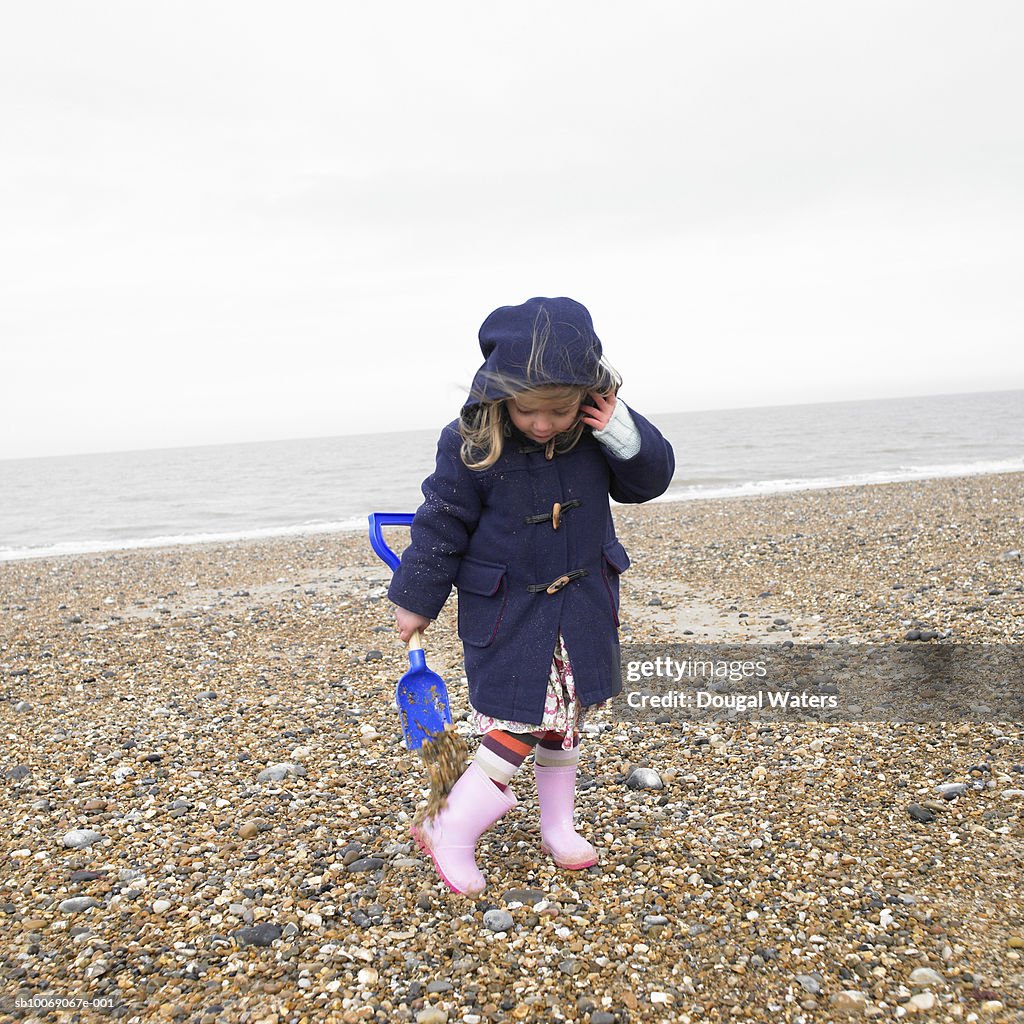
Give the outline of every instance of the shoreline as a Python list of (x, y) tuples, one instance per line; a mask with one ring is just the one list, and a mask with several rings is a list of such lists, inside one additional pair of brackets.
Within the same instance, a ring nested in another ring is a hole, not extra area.
[[(6, 563), (145, 550), (273, 541), (365, 532), (365, 515), (335, 522), (310, 525), (296, 524), (278, 527), (261, 527), (246, 531), (218, 534), (202, 533), (181, 537), (156, 537), (131, 539), (126, 543), (111, 541), (65, 541), (46, 547), (0, 552), (0, 567)], [(688, 505), (694, 502), (767, 499), (794, 494), (846, 491), (859, 488), (903, 484), (927, 483), (951, 480), (1024, 475), (1024, 469), (1007, 469), (1001, 462), (996, 468), (965, 473), (954, 472), (920, 476), (903, 474), (885, 475), (877, 479), (869, 479), (879, 474), (863, 474), (867, 479), (834, 482), (830, 480), (782, 481), (766, 481), (726, 487), (722, 491), (696, 492), (684, 495), (661, 496), (649, 502), (647, 506)], [(613, 504), (613, 510), (632, 507)], [(759, 489), (766, 484), (770, 489)]]
[[(1020, 554), (1024, 543), (1024, 473), (969, 476), (679, 502), (659, 501), (613, 508), (618, 533), (634, 561), (620, 582), (625, 617), (643, 621), (645, 639), (662, 639), (697, 625), (694, 633), (707, 639), (752, 639), (759, 617), (790, 619), (798, 631), (772, 638), (898, 640), (911, 628), (937, 629), (941, 639), (994, 643), (1024, 641), (1024, 593)], [(28, 587), (39, 571), (72, 576), (82, 597), (102, 579), (88, 609), (98, 621), (134, 616), (162, 600), (159, 594), (139, 592), (134, 582), (151, 574), (165, 593), (173, 590), (180, 609), (194, 611), (234, 597), (227, 590), (262, 588), (262, 599), (279, 599), (297, 589), (344, 593), (350, 583), (385, 589), (391, 573), (372, 553), (364, 530), (345, 531), (75, 553), (0, 562), (0, 608), (12, 611), (19, 602), (10, 587)], [(400, 551), (405, 530), (388, 527), (392, 545)]]

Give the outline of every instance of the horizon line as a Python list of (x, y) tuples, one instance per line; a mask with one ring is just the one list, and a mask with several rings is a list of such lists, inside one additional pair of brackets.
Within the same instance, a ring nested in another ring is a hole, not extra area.
[[(0, 462), (6, 462), (151, 452), (166, 452), (205, 448), (229, 447), (337, 439), (349, 437), (384, 436), (422, 432), (437, 428), (424, 426), (387, 431), (368, 430), (334, 434), (323, 434), (268, 438), (244, 441), (214, 441), (180, 445), (161, 445), (138, 448), (121, 448), (66, 452), (44, 455), (0, 456)], [(1006, 394), (1019, 391), (1024, 392), (1024, 388), (1009, 388), (899, 395), (882, 397), (841, 399), (825, 401), (791, 402), (681, 409), (652, 413), (651, 418), (699, 413), (746, 411), (751, 410), (869, 403), (874, 402), (899, 401), (905, 399), (953, 397), (988, 394)]]

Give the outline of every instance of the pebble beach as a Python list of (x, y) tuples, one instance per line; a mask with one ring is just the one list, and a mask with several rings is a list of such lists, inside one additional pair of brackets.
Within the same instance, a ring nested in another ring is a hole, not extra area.
[[(121, 552), (0, 563), (0, 854), (0, 1020), (272, 1023), (577, 1021), (583, 1023), (881, 1020), (1024, 1023), (1024, 724), (1006, 723), (626, 723), (614, 704), (590, 718), (583, 741), (576, 821), (602, 858), (596, 868), (566, 873), (543, 855), (529, 761), (512, 782), (521, 803), (482, 839), (476, 855), (489, 887), (475, 899), (450, 894), (407, 832), (427, 783), (420, 763), (404, 749), (392, 693), (408, 663), (385, 594), (389, 573), (361, 534), (338, 534)], [(686, 639), (772, 643), (1024, 644), (1024, 474), (1007, 474), (615, 508), (616, 524), (633, 563), (621, 579), (622, 642), (671, 643)], [(447, 680), (457, 724), (469, 728), (454, 597), (424, 637), (430, 666)]]

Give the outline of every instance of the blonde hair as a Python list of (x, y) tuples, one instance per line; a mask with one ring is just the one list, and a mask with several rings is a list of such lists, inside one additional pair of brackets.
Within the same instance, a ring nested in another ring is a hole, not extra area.
[[(502, 453), (505, 439), (511, 435), (511, 420), (507, 410), (505, 397), (479, 403), (464, 410), (459, 425), (462, 442), (460, 457), (467, 467), (474, 470), (485, 470), (495, 463)], [(550, 402), (559, 405), (582, 404), (588, 398), (588, 389), (571, 385), (552, 385), (526, 389), (508, 397), (522, 405), (538, 407)], [(573, 425), (550, 440), (547, 445), (548, 456), (569, 451), (576, 445), (583, 433), (584, 425), (578, 414)]]
[[(460, 458), (470, 470), (487, 470), (502, 455), (505, 439), (511, 435), (512, 424), (504, 402), (510, 398), (527, 407), (553, 402), (562, 405), (587, 402), (590, 392), (608, 395), (616, 393), (622, 382), (621, 376), (602, 358), (597, 361), (593, 383), (568, 385), (557, 382), (560, 375), (571, 374), (572, 366), (552, 365), (547, 349), (551, 331), (550, 315), (543, 309), (534, 325), (530, 356), (521, 377), (489, 371), (484, 376), (490, 388), (501, 393), (499, 398), (487, 398), (482, 394), (471, 394), (461, 413), (459, 428), (462, 439)], [(549, 441), (546, 447), (547, 457), (570, 451), (579, 441), (585, 426), (578, 415), (572, 426)]]

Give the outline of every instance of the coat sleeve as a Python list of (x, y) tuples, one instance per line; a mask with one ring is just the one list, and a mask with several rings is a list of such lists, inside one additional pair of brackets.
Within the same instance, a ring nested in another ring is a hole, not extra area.
[(629, 412), (640, 434), (641, 441), (639, 451), (631, 457), (624, 459), (616, 457), (607, 447), (601, 446), (611, 471), (610, 495), (616, 501), (622, 503), (641, 503), (657, 497), (666, 491), (671, 481), (675, 467), (673, 448), (656, 427), (631, 407)]
[(430, 619), (436, 618), (449, 596), (463, 555), (480, 517), (481, 501), (473, 475), (460, 458), (461, 437), (454, 422), (445, 428), (439, 441), (435, 471), (422, 484), (424, 499), (412, 522), (410, 543), (403, 553), (399, 568), (395, 571), (388, 593), (390, 600), (401, 607)]

